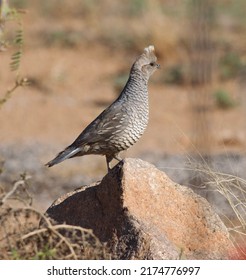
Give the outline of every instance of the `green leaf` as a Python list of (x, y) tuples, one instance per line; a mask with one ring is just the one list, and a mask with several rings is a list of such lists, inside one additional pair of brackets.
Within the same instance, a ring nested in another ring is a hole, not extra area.
[(18, 51), (12, 55), (11, 58), (13, 60), (14, 60), (21, 57), (22, 52), (20, 51)]
[(8, 0), (0, 0), (0, 20), (4, 20), (7, 16), (9, 14), (10, 10), (8, 2)]

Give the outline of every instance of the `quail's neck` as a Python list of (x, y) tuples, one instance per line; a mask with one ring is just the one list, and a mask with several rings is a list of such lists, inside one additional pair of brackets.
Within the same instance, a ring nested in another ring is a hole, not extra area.
[(141, 82), (142, 84), (147, 86), (149, 78), (140, 71), (135, 71), (137, 70), (133, 71), (130, 74), (130, 79), (132, 79), (134, 81), (139, 82), (137, 83)]
[(148, 94), (147, 88), (148, 86), (148, 80), (142, 73), (136, 72), (132, 72), (134, 73), (131, 73), (128, 81), (124, 90), (126, 94), (128, 93), (131, 95), (144, 95)]

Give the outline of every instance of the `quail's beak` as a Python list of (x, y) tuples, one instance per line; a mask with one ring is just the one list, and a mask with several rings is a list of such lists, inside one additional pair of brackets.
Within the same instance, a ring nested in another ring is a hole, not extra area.
[(160, 67), (160, 64), (156, 64), (156, 68), (159, 69), (160, 69), (161, 65)]

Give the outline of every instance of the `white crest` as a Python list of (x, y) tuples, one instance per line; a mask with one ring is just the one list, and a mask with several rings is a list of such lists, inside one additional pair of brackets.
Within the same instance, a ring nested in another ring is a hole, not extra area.
[(153, 52), (154, 50), (154, 46), (152, 45), (149, 46), (144, 49), (144, 52), (149, 53)]

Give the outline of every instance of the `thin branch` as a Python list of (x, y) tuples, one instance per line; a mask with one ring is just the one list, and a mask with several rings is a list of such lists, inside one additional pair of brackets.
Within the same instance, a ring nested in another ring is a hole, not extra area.
[(7, 103), (7, 100), (11, 97), (13, 93), (18, 87), (27, 86), (29, 83), (27, 78), (23, 78), (19, 79), (16, 79), (15, 84), (11, 89), (7, 90), (7, 91), (2, 99), (0, 99), (0, 110), (1, 108), (6, 101)]

